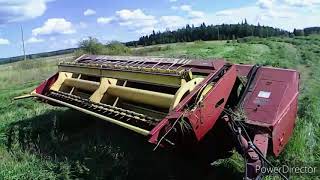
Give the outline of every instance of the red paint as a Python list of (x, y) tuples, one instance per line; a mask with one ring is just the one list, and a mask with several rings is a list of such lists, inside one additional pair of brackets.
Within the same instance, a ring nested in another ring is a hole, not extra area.
[[(228, 72), (216, 83), (212, 90), (210, 90), (199, 107), (198, 107), (193, 111), (188, 113), (187, 117), (191, 123), (192, 126), (198, 140), (201, 140), (205, 135), (214, 125), (217, 120), (220, 116), (225, 106), (236, 78), (236, 73), (235, 68), (233, 65)], [(216, 107), (216, 105), (219, 101), (224, 103)]]
[(36, 93), (44, 95), (48, 92), (50, 88), (54, 83), (57, 79), (58, 77), (58, 73), (56, 73), (56, 74), (49, 78), (43, 82), (35, 89)]
[[(212, 73), (201, 83), (187, 96), (181, 101), (173, 111), (180, 114), (184, 115), (190, 122), (197, 139), (201, 140), (209, 130), (210, 131), (221, 114), (227, 101), (233, 86), (236, 79), (236, 70), (235, 66), (231, 66), (223, 76), (216, 81), (214, 86), (207, 94), (200, 105), (190, 110), (187, 108), (188, 103), (194, 98), (198, 95), (199, 91), (203, 85), (207, 84), (219, 71), (215, 71)], [(162, 129), (157, 126), (152, 130), (151, 139), (155, 139), (155, 136), (159, 137), (159, 132), (166, 126), (163, 126), (163, 122), (160, 122)], [(223, 98), (223, 103), (216, 107), (217, 103), (222, 100)], [(171, 118), (167, 117), (162, 121), (166, 122)], [(178, 117), (171, 120), (174, 122)]]
[[(247, 95), (244, 102), (244, 108), (247, 118), (246, 123), (271, 131), (269, 135), (272, 137), (273, 155), (278, 156), (291, 137), (293, 130), (297, 114), (297, 105), (299, 89), (299, 73), (296, 71), (276, 68), (262, 67), (257, 72), (254, 84), (251, 90)], [(239, 72), (243, 74), (248, 73), (249, 66), (238, 65)], [(266, 98), (258, 97), (259, 91), (270, 92), (270, 97)]]

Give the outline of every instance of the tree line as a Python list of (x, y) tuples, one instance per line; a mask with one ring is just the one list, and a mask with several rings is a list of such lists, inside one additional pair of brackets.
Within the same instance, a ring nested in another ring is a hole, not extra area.
[(309, 28), (299, 29), (294, 29), (293, 34), (296, 36), (305, 36), (303, 35), (307, 36), (313, 34), (320, 34), (320, 27), (307, 27)]
[(140, 37), (138, 41), (131, 41), (126, 43), (127, 46), (135, 46), (142, 45), (144, 46), (149, 45), (170, 43), (183, 42), (190, 42), (198, 40), (204, 40), (202, 41), (213, 40), (231, 40), (251, 36), (263, 37), (280, 36), (289, 36), (291, 33), (287, 31), (277, 28), (266, 26), (261, 26), (260, 24), (256, 25), (251, 25), (247, 23), (247, 19), (244, 22), (236, 24), (209, 25), (208, 26), (204, 23), (197, 27), (193, 25), (187, 25), (184, 27), (173, 31), (167, 30), (164, 32), (157, 32), (153, 31), (152, 34)]

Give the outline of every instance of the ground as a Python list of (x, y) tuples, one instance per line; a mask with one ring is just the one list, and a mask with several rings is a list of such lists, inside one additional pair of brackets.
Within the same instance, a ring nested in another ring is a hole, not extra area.
[[(43, 80), (55, 73), (57, 69), (56, 65), (59, 60), (70, 59), (72, 55), (54, 57), (17, 62), (0, 66), (0, 179), (152, 179), (189, 179), (193, 177), (200, 179), (210, 179), (218, 177), (241, 179), (241, 170), (242, 165), (240, 157), (236, 155), (212, 168), (209, 174), (204, 174), (201, 168), (195, 167), (188, 161), (177, 160), (169, 154), (162, 151), (152, 153), (152, 145), (148, 144), (144, 138), (120, 128), (86, 115), (64, 108), (53, 107), (30, 99), (21, 101), (12, 101), (13, 97), (30, 92)], [(256, 63), (270, 66), (297, 69), (301, 74), (301, 82), (299, 102), (299, 111), (296, 128), (293, 136), (278, 160), (270, 158), (273, 163), (287, 163), (291, 164), (304, 162), (311, 163), (320, 161), (320, 154), (320, 109), (320, 36), (309, 36), (307, 37), (283, 38), (247, 38), (236, 41), (218, 41), (183, 43), (153, 46), (133, 49), (133, 55), (147, 55), (154, 56), (200, 58), (204, 59), (225, 58), (234, 63)], [(315, 177), (293, 177), (293, 179), (311, 179)]]

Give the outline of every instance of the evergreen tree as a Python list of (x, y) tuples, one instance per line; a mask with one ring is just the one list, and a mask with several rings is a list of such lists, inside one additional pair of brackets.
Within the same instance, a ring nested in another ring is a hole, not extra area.
[[(290, 33), (284, 30), (279, 29), (265, 26), (261, 26), (259, 22), (257, 26), (248, 24), (247, 19), (244, 19), (240, 25), (240, 23), (236, 24), (209, 25), (202, 23), (199, 27), (195, 27), (192, 23), (191, 27), (188, 23), (185, 27), (184, 27), (174, 31), (167, 30), (163, 32), (157, 32), (153, 31), (150, 35), (140, 37), (138, 41), (127, 42), (126, 44), (127, 46), (148, 45), (169, 43), (182, 42), (189, 42), (199, 40), (205, 40), (203, 41), (212, 40), (228, 40), (246, 37), (251, 36), (265, 37), (276, 36), (288, 36)], [(305, 31), (310, 33), (315, 32), (320, 32), (320, 29), (313, 28)], [(304, 30), (295, 30), (294, 33), (296, 35), (304, 35)]]

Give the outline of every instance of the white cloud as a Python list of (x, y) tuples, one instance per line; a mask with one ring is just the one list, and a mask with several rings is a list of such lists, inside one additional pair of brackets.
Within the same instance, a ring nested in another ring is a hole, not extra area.
[(293, 6), (290, 6), (278, 0), (273, 3), (274, 4), (267, 9), (263, 8), (262, 9), (258, 3), (251, 6), (246, 6), (238, 8), (230, 9), (225, 9), (221, 11), (217, 12), (213, 14), (208, 14), (206, 18), (206, 23), (220, 24), (225, 23), (238, 23), (246, 19), (249, 23), (256, 24), (260, 23), (262, 25), (266, 25), (280, 28), (291, 31), (295, 28), (303, 28), (312, 26), (316, 26), (320, 24), (320, 11), (312, 12), (308, 12), (305, 8), (301, 8)]
[(285, 3), (292, 6), (302, 7), (309, 6), (313, 6), (320, 5), (320, 0), (284, 0), (284, 4)]
[(191, 11), (192, 9), (190, 5), (182, 5), (181, 7), (180, 5), (180, 9), (184, 11)]
[[(181, 7), (180, 5), (180, 10), (181, 10), (185, 12), (187, 12), (187, 13), (190, 18), (204, 18), (205, 14), (201, 11), (199, 11), (193, 10), (191, 6), (189, 5), (182, 5)], [(200, 19), (196, 19), (198, 20)]]
[(84, 11), (83, 15), (84, 13), (84, 16), (91, 16), (96, 14), (96, 11), (92, 9), (86, 9), (88, 10)]
[(177, 2), (177, 0), (169, 0), (169, 2)]
[(4, 0), (0, 0), (0, 24), (4, 24), (9, 22), (13, 22), (26, 20), (33, 19), (37, 17), (42, 16), (45, 12), (47, 8), (47, 2), (54, 1), (52, 0)]
[(180, 27), (184, 26), (188, 23), (187, 19), (184, 18), (179, 16), (164, 16), (160, 17), (160, 23), (159, 27), (162, 27), (162, 29), (159, 29), (163, 31), (164, 30), (168, 28), (171, 30), (176, 29)]
[(154, 28), (155, 30), (155, 26), (158, 22), (154, 16), (145, 14), (141, 9), (132, 10), (124, 9), (116, 12), (116, 17), (118, 21), (120, 26), (125, 26), (132, 30), (138, 31), (138, 32), (142, 33), (142, 34), (151, 32)]
[(189, 13), (190, 17), (195, 18), (202, 18), (206, 15), (202, 12), (200, 11), (190, 11)]
[(34, 36), (42, 35), (59, 34), (71, 34), (76, 32), (74, 28), (72, 23), (68, 21), (63, 18), (53, 18), (47, 20), (42, 27), (39, 27), (32, 30), (33, 37)]
[(9, 45), (10, 43), (10, 41), (8, 39), (0, 38), (0, 45)]
[(176, 10), (180, 8), (176, 6), (171, 6), (171, 9)]
[(272, 8), (273, 4), (275, 1), (276, 0), (258, 0), (257, 4), (260, 8), (264, 9), (268, 9)]
[(72, 48), (77, 47), (79, 42), (85, 39), (83, 38), (79, 36), (80, 37), (72, 38), (64, 38), (62, 39), (58, 37), (59, 38), (49, 38), (50, 42), (49, 41), (48, 47), (51, 51), (61, 49)]
[(28, 44), (32, 44), (44, 42), (44, 39), (36, 38), (37, 37), (33, 37), (29, 38), (26, 42)]
[(97, 19), (97, 23), (100, 24), (108, 24), (114, 19), (111, 17), (100, 17), (98, 18)]
[(221, 10), (223, 11), (219, 11), (215, 13), (217, 16), (229, 16), (233, 14), (233, 12), (229, 10)]

